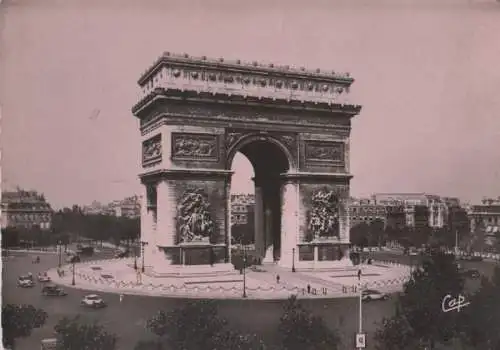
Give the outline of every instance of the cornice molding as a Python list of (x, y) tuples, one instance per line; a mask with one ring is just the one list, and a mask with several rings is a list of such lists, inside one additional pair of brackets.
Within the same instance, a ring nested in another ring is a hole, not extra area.
[(177, 180), (209, 179), (229, 179), (234, 172), (229, 170), (209, 169), (188, 169), (184, 168), (182, 169), (160, 169), (143, 173), (139, 175), (140, 181), (144, 184), (157, 181), (174, 179)]
[(142, 110), (160, 100), (184, 102), (192, 102), (208, 104), (253, 106), (275, 108), (289, 110), (296, 112), (304, 111), (330, 113), (342, 113), (352, 118), (361, 112), (362, 106), (350, 104), (302, 101), (300, 100), (249, 96), (231, 95), (220, 93), (213, 94), (208, 92), (190, 91), (184, 91), (177, 89), (172, 89), (156, 88), (139, 101), (132, 109), (132, 113), (141, 120)]

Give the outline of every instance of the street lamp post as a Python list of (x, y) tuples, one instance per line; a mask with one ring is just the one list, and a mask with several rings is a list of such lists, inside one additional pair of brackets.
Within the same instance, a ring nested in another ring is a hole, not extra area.
[(296, 272), (295, 265), (295, 248), (292, 248), (292, 272)]
[(247, 259), (246, 252), (246, 248), (247, 247), (243, 246), (243, 298), (245, 298), (247, 297), (246, 290), (246, 263)]
[(76, 261), (74, 258), (72, 261), (72, 284), (74, 287), (75, 283), (75, 265)]
[(143, 241), (139, 242), (141, 243), (141, 247), (142, 261), (142, 271), (144, 274), (145, 270), (145, 263), (144, 258), (145, 260), (144, 254), (145, 246), (149, 243), (144, 241)]
[(357, 348), (359, 349), (363, 349), (365, 341), (364, 342), (364, 337), (362, 325), (362, 289), (361, 276), (362, 274), (360, 269), (358, 273), (359, 287), (359, 329), (357, 337)]
[(62, 258), (61, 241), (58, 241), (58, 250), (59, 254), (58, 261), (58, 267), (61, 268), (62, 260), (61, 262)]

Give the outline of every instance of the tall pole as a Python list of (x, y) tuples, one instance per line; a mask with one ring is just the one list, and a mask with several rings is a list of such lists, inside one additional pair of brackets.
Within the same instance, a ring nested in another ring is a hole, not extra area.
[(61, 253), (62, 255), (61, 245), (61, 241), (59, 241), (58, 244), (58, 250), (59, 254), (58, 261), (58, 266), (60, 269), (62, 262), (62, 258)]
[(75, 283), (75, 259), (73, 259), (72, 264), (72, 284), (74, 287)]
[(141, 245), (142, 261), (142, 271), (144, 274), (145, 270), (145, 259), (144, 255), (145, 245), (149, 244), (148, 243), (144, 241), (141, 241)]
[[(361, 274), (361, 269), (360, 269), (358, 274), (359, 286), (359, 327), (358, 334), (362, 335), (361, 334), (363, 333), (362, 328), (363, 330), (362, 319), (362, 293)], [(362, 349), (362, 347), (359, 347), (359, 349)]]
[(295, 265), (295, 248), (292, 248), (292, 272), (296, 272)]
[(244, 252), (243, 261), (243, 298), (245, 298), (247, 297), (246, 290), (246, 259), (247, 261), (246, 252), (246, 248), (247, 247), (243, 246), (243, 254)]

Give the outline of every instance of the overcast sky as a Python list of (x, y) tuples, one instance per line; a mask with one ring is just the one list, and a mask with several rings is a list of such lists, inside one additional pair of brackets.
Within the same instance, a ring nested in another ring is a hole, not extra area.
[[(252, 61), (256, 60), (340, 71), (349, 71), (356, 80), (352, 88), (351, 101), (363, 105), (362, 113), (353, 121), (351, 151), (352, 195), (364, 195), (373, 192), (425, 192), (456, 196), (473, 201), (500, 193), (500, 3), (493, 0), (272, 0), (244, 1), (227, 0), (193, 1), (65, 0), (5, 1), (1, 5), (0, 96), (2, 119), (2, 183), (7, 188), (17, 185), (42, 191), (54, 207), (89, 203), (93, 200), (108, 201), (139, 192), (140, 141), (137, 121), (130, 111), (138, 96), (137, 78), (164, 51)], [(245, 159), (236, 159), (232, 167), (238, 169), (233, 185), (237, 192), (250, 192), (251, 167)]]

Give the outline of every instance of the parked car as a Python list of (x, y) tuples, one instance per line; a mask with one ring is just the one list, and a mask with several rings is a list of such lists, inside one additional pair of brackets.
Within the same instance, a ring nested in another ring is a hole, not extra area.
[(81, 302), (81, 305), (85, 307), (100, 308), (107, 306), (103, 299), (98, 295), (96, 294), (89, 294), (84, 297)]
[(69, 255), (67, 259), (66, 260), (67, 263), (77, 263), (81, 261), (81, 259), (79, 255)]
[(481, 277), (481, 276), (480, 272), (476, 269), (469, 269), (465, 270), (462, 270), (461, 272), (464, 277), (469, 278), (476, 279)]
[(38, 281), (41, 282), (50, 282), (51, 280), (51, 279), (47, 274), (46, 272), (42, 273), (39, 273), (38, 276)]
[(76, 253), (79, 255), (92, 256), (94, 252), (94, 248), (90, 246), (85, 246), (83, 247), (77, 248), (77, 249)]
[(67, 294), (63, 289), (55, 285), (45, 285), (42, 290), (42, 294), (45, 296), (66, 296)]
[(34, 287), (34, 283), (32, 277), (28, 276), (19, 276), (18, 281), (18, 286), (24, 288), (29, 288)]
[(117, 251), (114, 256), (116, 258), (124, 258), (129, 256), (130, 252), (129, 250), (119, 250), (121, 251)]
[(390, 297), (386, 294), (376, 290), (372, 290), (368, 289), (369, 290), (363, 290), (362, 293), (362, 299), (363, 301), (382, 300), (386, 300)]
[(41, 341), (41, 350), (53, 350), (57, 349), (58, 342), (56, 338), (46, 338)]

